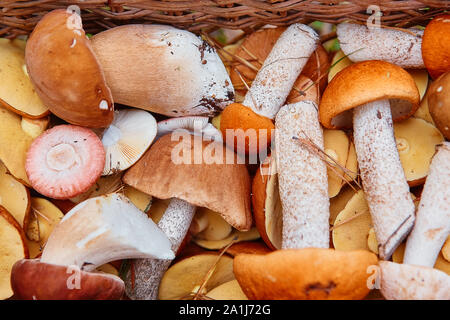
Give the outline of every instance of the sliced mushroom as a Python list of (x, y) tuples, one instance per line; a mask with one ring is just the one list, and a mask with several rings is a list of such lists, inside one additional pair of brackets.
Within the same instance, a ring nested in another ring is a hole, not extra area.
[(341, 49), (352, 61), (359, 62), (369, 60), (381, 60), (389, 62), (405, 68), (424, 68), (425, 66), (422, 57), (421, 47), (422, 41), (423, 30), (415, 29), (391, 29), (383, 27), (377, 27), (369, 28), (364, 25), (349, 23), (342, 23), (337, 26), (337, 34)]
[[(414, 205), (409, 193), (409, 189), (400, 160), (393, 132), (393, 119), (398, 120), (407, 118), (414, 113), (418, 107), (420, 99), (419, 92), (411, 75), (400, 67), (381, 61), (367, 61), (354, 64), (339, 72), (332, 80), (323, 94), (319, 110), (321, 123), (327, 128), (345, 127), (351, 124), (352, 115), (350, 110), (354, 108), (353, 117), (353, 133), (360, 172), (365, 193), (379, 244), (380, 257), (387, 260), (397, 247), (408, 234), (414, 223)], [(392, 113), (389, 99), (393, 99), (397, 102), (392, 104)]]
[(139, 210), (125, 197), (118, 194), (111, 194), (106, 196), (90, 199), (78, 205), (65, 215), (61, 222), (52, 232), (47, 242), (40, 260), (22, 260), (16, 263), (12, 271), (11, 281), (15, 296), (22, 299), (118, 299), (122, 296), (124, 289), (124, 283), (120, 278), (108, 274), (92, 272), (98, 267), (108, 262), (122, 259), (144, 257), (155, 257), (161, 259), (172, 259), (174, 255), (170, 248), (170, 241), (158, 227), (144, 214)]
[(25, 56), (29, 74), (39, 96), (52, 113), (72, 124), (96, 128), (106, 127), (112, 122), (114, 114), (113, 100), (102, 70), (82, 27), (80, 15), (62, 9), (58, 9), (46, 14), (38, 23), (31, 34), (26, 46)]
[(220, 111), (234, 99), (234, 90), (230, 79), (222, 62), (214, 49), (209, 44), (190, 32), (163, 25), (135, 25), (120, 26), (97, 34), (91, 39), (93, 48), (104, 70), (106, 79), (116, 102), (162, 114), (172, 117), (202, 115), (211, 116)]
[[(127, 184), (145, 193), (161, 199), (172, 199), (166, 211), (158, 224), (171, 240), (173, 251), (177, 251), (189, 228), (197, 206), (204, 207), (219, 213), (231, 225), (239, 230), (249, 230), (252, 222), (250, 207), (250, 180), (247, 169), (244, 164), (236, 164), (237, 158), (232, 152), (233, 159), (232, 163), (226, 161), (227, 149), (221, 144), (217, 142), (208, 142), (199, 137), (184, 133), (181, 137), (181, 141), (174, 140), (171, 135), (166, 135), (159, 139), (144, 155), (124, 176), (123, 181)], [(126, 282), (128, 296), (133, 299), (156, 299), (158, 295), (158, 288), (162, 277), (170, 263), (153, 259), (135, 260), (133, 276), (136, 280), (133, 285), (129, 271)], [(214, 162), (208, 161), (207, 151), (213, 152), (216, 157)], [(187, 161), (181, 161), (180, 156)]]
[(329, 247), (329, 198), (328, 193), (327, 170), (326, 166), (320, 155), (320, 150), (324, 150), (323, 133), (318, 118), (317, 104), (310, 101), (303, 101), (299, 103), (283, 106), (278, 113), (275, 122), (277, 130), (275, 134), (276, 157), (279, 185), (280, 198), (283, 212), (282, 248)]
[(155, 118), (148, 112), (141, 110), (121, 110), (117, 113), (113, 122), (104, 132), (102, 138), (102, 143), (104, 147), (106, 156), (105, 167), (103, 171), (103, 175), (109, 175), (126, 170), (139, 160), (152, 143), (157, 133), (157, 124)]
[(450, 233), (450, 143), (445, 141), (437, 153), (434, 157), (430, 166), (430, 172), (425, 183), (416, 217), (416, 222), (412, 231), (407, 240), (404, 261), (405, 264), (418, 265), (429, 267), (433, 267), (443, 245)]
[(2, 71), (0, 74), (0, 83), (3, 83), (0, 87), (0, 105), (20, 115), (33, 119), (42, 118), (48, 115), (49, 111), (37, 94), (29, 78), (25, 63), (25, 57), (24, 44), (22, 40), (16, 40), (0, 39), (0, 67)]

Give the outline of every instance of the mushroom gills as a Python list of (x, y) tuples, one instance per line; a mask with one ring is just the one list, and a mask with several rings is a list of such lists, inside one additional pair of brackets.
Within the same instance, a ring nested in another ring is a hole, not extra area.
[[(126, 276), (125, 282), (127, 295), (132, 299), (143, 300), (156, 300), (158, 296), (159, 287), (161, 280), (172, 261), (170, 260), (146, 259), (141, 259), (134, 262), (134, 272), (129, 271)], [(158, 226), (167, 236), (171, 242), (172, 249), (175, 253), (180, 246), (188, 231), (196, 211), (196, 207), (181, 199), (173, 198), (170, 202), (168, 207), (158, 224)]]
[(392, 117), (389, 100), (380, 100), (357, 107), (353, 113), (354, 140), (362, 181), (373, 222), (376, 235), (379, 245), (379, 254), (382, 259), (388, 259), (397, 247), (408, 234), (414, 224), (414, 205), (409, 193), (409, 189), (400, 160), (393, 131)]
[(42, 255), (41, 262), (58, 265), (75, 265), (86, 271), (92, 271), (97, 267), (112, 261), (130, 258), (149, 258), (170, 259), (174, 258), (174, 253), (170, 250), (171, 245), (169, 240), (159, 228), (143, 213), (132, 204), (126, 197), (119, 194), (115, 193), (108, 195), (89, 199), (76, 206), (64, 216), (60, 224), (55, 227), (48, 240)]

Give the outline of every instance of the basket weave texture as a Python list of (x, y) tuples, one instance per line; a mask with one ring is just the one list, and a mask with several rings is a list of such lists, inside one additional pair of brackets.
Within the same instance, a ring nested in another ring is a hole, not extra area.
[(287, 25), (297, 22), (306, 23), (317, 20), (324, 22), (337, 23), (349, 20), (365, 22), (371, 14), (366, 11), (372, 5), (378, 5), (382, 13), (381, 24), (386, 25), (403, 27), (413, 25), (425, 25), (429, 19), (450, 9), (450, 0), (350, 0), (346, 1), (328, 0), (317, 1), (311, 0), (198, 0), (191, 1), (175, 0), (80, 0), (76, 1), (52, 0), (0, 0), (0, 37), (13, 37), (24, 34), (29, 34), (43, 15), (52, 10), (59, 8), (66, 8), (71, 5), (80, 6), (85, 30), (90, 33), (95, 33), (118, 25), (134, 23), (160, 23), (173, 25), (179, 28), (197, 32), (203, 29), (210, 29), (221, 27), (250, 31), (266, 24), (279, 25)]

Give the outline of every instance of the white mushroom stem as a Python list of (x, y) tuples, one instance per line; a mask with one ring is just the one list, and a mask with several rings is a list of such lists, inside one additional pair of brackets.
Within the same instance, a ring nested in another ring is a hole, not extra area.
[(430, 267), (434, 266), (440, 251), (450, 232), (450, 143), (445, 141), (433, 159), (430, 166), (430, 171), (423, 190), (416, 218), (416, 222), (412, 231), (407, 240), (404, 258), (404, 264), (418, 265)]
[(256, 113), (271, 119), (274, 119), (281, 106), (283, 105), (295, 82), (309, 58), (316, 48), (319, 37), (313, 29), (303, 24), (292, 24), (289, 28), (284, 31), (275, 44), (256, 76), (244, 99), (243, 104), (249, 107)]
[[(131, 299), (140, 300), (156, 300), (158, 296), (159, 285), (164, 274), (172, 262), (171, 260), (145, 259), (134, 260), (132, 267), (134, 270), (128, 270), (125, 281), (127, 294)], [(172, 251), (177, 252), (188, 231), (196, 210), (196, 207), (183, 200), (173, 198), (170, 202), (168, 207), (158, 224), (158, 226), (168, 237), (172, 244)]]
[(380, 261), (379, 264), (381, 273), (380, 290), (384, 297), (388, 300), (450, 300), (450, 276), (444, 272), (436, 269), (426, 267), (401, 264), (385, 261)]
[(353, 123), (354, 141), (364, 190), (374, 225), (377, 240), (379, 244), (379, 254), (381, 258), (387, 260), (396, 248), (408, 234), (413, 226), (415, 208), (400, 160), (394, 135), (392, 118), (389, 101), (384, 99), (360, 106), (354, 110)]
[(111, 261), (133, 258), (152, 258), (165, 259), (170, 262), (174, 257), (169, 240), (164, 234), (148, 217), (137, 208), (125, 197), (119, 194), (114, 193), (108, 195), (89, 199), (81, 203), (68, 212), (52, 232), (43, 251), (41, 262), (66, 266), (75, 265), (86, 271), (90, 271), (101, 265)]
[(276, 129), (275, 137), (276, 153), (276, 160), (278, 172), (280, 198), (282, 205), (283, 224), (282, 233), (282, 249), (311, 247), (329, 248), (329, 205), (327, 171), (326, 166), (316, 148), (324, 149), (323, 134), (318, 118), (317, 104), (310, 101), (303, 101), (282, 107), (276, 117), (275, 125)]
[(426, 68), (422, 58), (421, 47), (423, 30), (415, 29), (404, 29), (406, 30), (390, 29), (379, 26), (375, 26), (370, 29), (364, 25), (348, 23), (342, 23), (337, 26), (337, 35), (342, 50), (352, 61), (357, 62), (371, 60), (380, 60), (389, 62), (400, 66), (404, 68)]

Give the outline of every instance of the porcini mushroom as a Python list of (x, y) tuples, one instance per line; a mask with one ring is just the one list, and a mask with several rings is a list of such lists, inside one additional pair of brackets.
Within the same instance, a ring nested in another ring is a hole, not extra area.
[[(236, 139), (232, 139), (233, 147), (241, 153), (257, 153), (259, 149), (271, 143), (271, 131), (273, 127), (272, 121), (285, 102), (297, 78), (313, 52), (317, 48), (318, 37), (314, 30), (303, 24), (292, 24), (280, 36), (262, 65), (245, 96), (242, 104), (235, 103), (228, 106), (222, 114), (220, 127), (224, 137), (227, 137), (227, 129), (235, 130)], [(256, 130), (256, 136), (258, 144), (251, 145), (247, 136), (241, 137), (249, 129)], [(239, 140), (245, 138), (245, 145), (240, 145)], [(261, 133), (265, 134), (266, 141), (260, 142), (263, 137)], [(245, 116), (245, 122), (240, 119)], [(235, 129), (245, 129), (239, 132)]]
[(404, 259), (403, 263), (407, 264), (433, 267), (441, 249), (450, 232), (450, 143), (445, 141), (431, 161), (430, 172), (427, 178), (421, 197), (416, 217), (416, 222), (407, 240)]
[(57, 199), (67, 199), (78, 195), (88, 190), (96, 181), (100, 177), (105, 165), (105, 152), (102, 144), (100, 140), (93, 131), (83, 127), (71, 125), (60, 125), (48, 130), (43, 134), (33, 141), (28, 151), (26, 161), (25, 168), (29, 179), (34, 189), (43, 195)]
[(441, 76), (431, 85), (427, 94), (428, 96), (428, 105), (430, 114), (433, 120), (437, 127), (446, 138), (450, 140), (450, 71)]
[(282, 248), (299, 248), (312, 247), (329, 248), (329, 206), (327, 168), (317, 148), (324, 150), (323, 133), (318, 118), (317, 104), (310, 101), (303, 101), (299, 103), (283, 106), (277, 114), (275, 123), (277, 131), (275, 135), (276, 157), (280, 197), (283, 213)]
[(113, 275), (92, 272), (96, 268), (108, 262), (122, 259), (152, 257), (162, 259), (172, 259), (174, 255), (170, 248), (170, 241), (158, 227), (143, 213), (138, 209), (124, 196), (117, 194), (110, 195), (89, 199), (73, 208), (70, 212), (66, 214), (50, 235), (40, 260), (21, 260), (15, 264), (11, 277), (12, 287), (17, 298), (42, 300), (49, 299), (119, 299), (123, 293), (124, 285), (121, 279)]
[(327, 300), (363, 299), (370, 291), (368, 286), (370, 273), (369, 267), (377, 265), (377, 258), (373, 253), (363, 250), (344, 252), (321, 248), (306, 248), (300, 249), (278, 250), (265, 255), (251, 254), (240, 254), (235, 257), (233, 267), (236, 278), (246, 296), (252, 300)]
[(77, 13), (59, 9), (46, 14), (38, 23), (31, 34), (26, 46), (25, 56), (29, 75), (39, 96), (52, 113), (72, 124), (96, 128), (106, 127), (112, 122), (114, 113), (113, 100), (102, 70), (82, 27), (81, 17)]
[(118, 27), (99, 33), (92, 37), (92, 46), (104, 70), (106, 79), (116, 102), (162, 114), (172, 117), (202, 115), (211, 116), (220, 111), (234, 99), (234, 88), (223, 64), (216, 52), (207, 42), (202, 40), (191, 32), (164, 25), (141, 25), (131, 24)]
[[(209, 143), (200, 137), (184, 133), (181, 140), (173, 139), (170, 134), (161, 137), (123, 177), (125, 183), (145, 193), (160, 199), (171, 199), (169, 206), (158, 224), (172, 241), (172, 249), (176, 252), (188, 230), (195, 212), (196, 206), (205, 207), (221, 214), (228, 223), (239, 230), (249, 230), (252, 222), (250, 207), (250, 180), (246, 166), (238, 163), (235, 154), (220, 143), (214, 141)], [(170, 263), (162, 261), (148, 259), (134, 261), (134, 287), (131, 280), (130, 271), (127, 276), (127, 293), (131, 299), (156, 299), (160, 280)], [(208, 160), (206, 154), (208, 150), (214, 150), (214, 161)], [(232, 154), (232, 163), (226, 161), (226, 152)], [(184, 161), (179, 161), (178, 157), (183, 157)]]
[(389, 62), (405, 68), (424, 68), (425, 66), (422, 57), (421, 46), (422, 42), (423, 30), (411, 28), (402, 30), (398, 28), (393, 29), (380, 26), (375, 26), (371, 28), (365, 25), (350, 23), (342, 23), (337, 25), (337, 34), (340, 46), (342, 50), (348, 57), (352, 61), (359, 62), (369, 60), (381, 60)]
[(148, 112), (141, 110), (121, 110), (117, 113), (113, 122), (105, 131), (102, 136), (102, 143), (104, 147), (106, 156), (105, 167), (103, 171), (103, 175), (110, 175), (127, 169), (139, 160), (139, 159), (149, 147), (155, 138), (157, 131), (157, 124), (155, 118)]
[[(414, 205), (409, 192), (409, 187), (401, 164), (393, 131), (393, 121), (407, 118), (415, 112), (419, 105), (419, 92), (412, 77), (403, 69), (387, 62), (379, 61), (367, 61), (354, 64), (346, 68), (337, 74), (329, 84), (322, 97), (319, 109), (320, 121), (327, 128), (348, 127), (351, 123), (351, 109), (356, 108), (353, 113), (353, 129), (354, 141), (365, 194), (370, 210), (379, 246), (379, 251), (381, 259), (388, 259), (396, 248), (407, 235), (413, 226), (414, 222)], [(391, 113), (390, 99), (395, 101)]]

